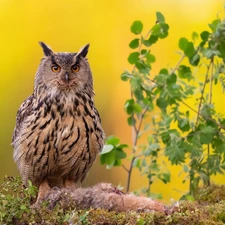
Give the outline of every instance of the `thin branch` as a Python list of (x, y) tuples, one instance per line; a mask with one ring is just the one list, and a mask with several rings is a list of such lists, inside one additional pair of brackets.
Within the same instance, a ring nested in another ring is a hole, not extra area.
[[(214, 58), (212, 55), (211, 64), (211, 70), (210, 83), (210, 87), (209, 100), (209, 104), (212, 104), (212, 89), (213, 85), (212, 87), (213, 81), (213, 64)], [(210, 186), (210, 165), (209, 161), (210, 155), (210, 144), (208, 144), (207, 149), (207, 157), (208, 161), (207, 166), (207, 174), (208, 178), (207, 185)]]
[(150, 29), (147, 33), (144, 38), (147, 38), (148, 36), (152, 31), (152, 29)]
[(128, 176), (127, 181), (126, 192), (129, 192), (131, 177), (131, 175), (133, 167), (133, 163), (135, 159), (135, 157), (133, 157), (131, 161), (129, 170), (128, 171)]
[(201, 106), (202, 106), (202, 102), (204, 98), (204, 94), (207, 81), (208, 80), (209, 72), (211, 66), (212, 60), (207, 68), (207, 70), (203, 86), (201, 93), (200, 101), (198, 106), (198, 110), (195, 126), (196, 129), (197, 127), (200, 114)]
[(221, 124), (217, 123), (214, 119), (204, 116), (197, 111), (193, 108), (187, 104), (183, 101), (181, 100), (182, 103), (194, 112), (196, 113), (203, 118), (207, 120), (209, 120), (213, 122), (218, 125), (221, 129), (225, 130), (225, 126), (224, 126)]
[(210, 94), (209, 98), (210, 97), (209, 102), (211, 105), (212, 101), (212, 94), (213, 80), (213, 73), (214, 73), (213, 69), (213, 65), (214, 57), (212, 57), (211, 62), (212, 64), (211, 69), (210, 84)]
[(124, 171), (128, 172), (130, 171), (126, 168), (127, 167), (122, 164), (122, 167), (126, 170)]
[(143, 120), (144, 117), (148, 110), (149, 106), (149, 104), (145, 109), (144, 111), (141, 115), (140, 121), (138, 127), (136, 131), (136, 133), (135, 146), (137, 143), (138, 135), (140, 131)]
[(145, 155), (144, 153), (141, 153), (135, 156), (133, 157), (138, 158)]
[(173, 69), (172, 68), (171, 74), (173, 74), (178, 68), (180, 64), (183, 60), (185, 58), (185, 54), (182, 55), (182, 56)]
[[(132, 143), (136, 142), (135, 141), (135, 135), (137, 131), (136, 125), (135, 122), (134, 114), (133, 111), (131, 115), (132, 121), (132, 125), (133, 123), (132, 128), (132, 132), (131, 130), (132, 134)], [(131, 99), (133, 99), (133, 95), (132, 88), (130, 88), (131, 95)]]

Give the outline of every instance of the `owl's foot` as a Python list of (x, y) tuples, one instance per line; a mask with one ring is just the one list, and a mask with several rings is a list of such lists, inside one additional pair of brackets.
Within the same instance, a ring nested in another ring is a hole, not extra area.
[(36, 201), (33, 205), (34, 208), (40, 206), (41, 203), (44, 199), (45, 201), (46, 194), (49, 192), (50, 188), (48, 181), (46, 179), (44, 180), (43, 180), (39, 187), (38, 196)]
[(71, 190), (74, 190), (78, 188), (78, 186), (75, 182), (70, 180), (66, 180), (64, 184), (64, 187)]
[(58, 203), (62, 200), (62, 196), (64, 193), (65, 192), (61, 189), (57, 187), (53, 187), (47, 194), (45, 197), (45, 198), (48, 202), (48, 204), (49, 202), (48, 209), (52, 210), (56, 205)]

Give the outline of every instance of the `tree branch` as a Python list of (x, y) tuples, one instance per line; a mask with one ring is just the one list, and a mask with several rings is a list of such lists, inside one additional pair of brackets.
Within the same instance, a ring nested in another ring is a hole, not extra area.
[(208, 117), (204, 116), (197, 111), (193, 108), (187, 104), (182, 100), (181, 101), (182, 103), (194, 112), (196, 113), (203, 118), (207, 120), (209, 120), (213, 122), (219, 126), (220, 128), (225, 130), (225, 126), (224, 126), (221, 124), (220, 124), (213, 119)]

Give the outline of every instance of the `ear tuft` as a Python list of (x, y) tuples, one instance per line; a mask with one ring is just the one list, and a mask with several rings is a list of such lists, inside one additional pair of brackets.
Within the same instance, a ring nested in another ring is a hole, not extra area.
[(90, 44), (87, 44), (87, 45), (80, 49), (80, 50), (77, 54), (77, 56), (83, 56), (81, 57), (85, 58), (88, 52)]
[(46, 43), (40, 42), (39, 43), (43, 50), (45, 56), (49, 56), (53, 54), (53, 52), (50, 47), (45, 44)]

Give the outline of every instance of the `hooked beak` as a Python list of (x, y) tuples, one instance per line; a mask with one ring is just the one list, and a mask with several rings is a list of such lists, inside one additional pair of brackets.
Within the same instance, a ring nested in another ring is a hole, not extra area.
[(64, 80), (68, 85), (69, 83), (69, 77), (68, 73), (65, 73)]

